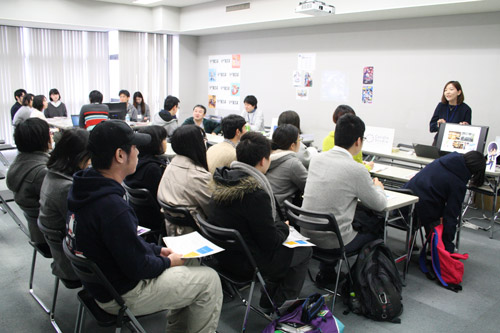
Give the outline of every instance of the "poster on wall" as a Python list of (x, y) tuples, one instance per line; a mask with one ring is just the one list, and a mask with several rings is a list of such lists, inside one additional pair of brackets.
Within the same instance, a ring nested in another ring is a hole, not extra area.
[(219, 55), (209, 56), (208, 63), (208, 107), (211, 109), (215, 109), (235, 111), (240, 111), (240, 78), (241, 56), (240, 54), (233, 54), (231, 55)]
[(365, 103), (371, 104), (373, 100), (373, 86), (363, 86), (362, 93), (362, 102)]
[(349, 88), (348, 79), (346, 73), (341, 71), (334, 70), (330, 71), (323, 71), (321, 78), (321, 101), (332, 101), (336, 102), (343, 103), (347, 102), (349, 97)]
[(315, 70), (316, 53), (301, 53), (299, 54), (298, 55), (298, 70), (311, 72)]
[(363, 72), (363, 84), (367, 85), (368, 83), (369, 85), (373, 84), (373, 80), (374, 68), (373, 66), (367, 66), (369, 67), (364, 67)]
[(296, 99), (299, 100), (308, 100), (308, 88), (296, 88)]

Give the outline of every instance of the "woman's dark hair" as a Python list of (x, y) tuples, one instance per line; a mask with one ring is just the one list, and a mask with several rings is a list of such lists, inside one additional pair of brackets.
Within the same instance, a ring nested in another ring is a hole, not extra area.
[[(141, 114), (144, 115), (145, 115), (146, 109), (145, 102), (143, 96), (141, 92), (138, 91), (134, 93), (133, 98), (133, 104), (136, 109), (137, 109), (139, 105), (141, 107)], [(139, 104), (137, 103), (136, 98), (139, 97), (141, 98), (141, 103)]]
[(52, 152), (47, 164), (48, 169), (68, 175), (72, 175), (76, 172), (81, 170), (81, 166), (86, 164), (90, 158), (90, 153), (87, 149), (88, 140), (89, 136), (89, 132), (80, 128), (75, 128), (73, 129), (65, 130), (59, 140), (56, 144), (54, 149)]
[(39, 118), (29, 118), (24, 121), (18, 124), (15, 129), (14, 134), (14, 140), (18, 150), (21, 152), (28, 153), (38, 151), (46, 152), (49, 149), (50, 137), (49, 125), (46, 121)]
[(195, 125), (185, 125), (176, 129), (171, 138), (171, 144), (172, 148), (176, 154), (185, 156), (191, 159), (194, 164), (202, 167), (208, 171), (206, 148), (204, 141), (205, 131), (201, 128)]
[(199, 105), (195, 105), (193, 108), (193, 112), (194, 110), (194, 109), (198, 107), (202, 109), (204, 112), (204, 114), (205, 116), (207, 111), (205, 106), (198, 104)]
[(30, 93), (26, 93), (28, 94), (25, 94), (22, 101), (22, 105), (25, 106), (29, 106), (29, 103), (33, 100), (34, 96), (34, 95)]
[(448, 104), (448, 102), (445, 97), (444, 92), (449, 84), (452, 84), (455, 88), (456, 90), (461, 92), (460, 95), (457, 96), (457, 104), (460, 104), (464, 102), (464, 94), (461, 85), (458, 81), (450, 81), (446, 83), (443, 89), (443, 93), (442, 95), (441, 102), (444, 104)]
[(336, 124), (339, 118), (343, 116), (345, 114), (349, 114), (356, 115), (355, 112), (350, 106), (346, 105), (339, 105), (336, 109), (333, 114), (333, 122)]
[(470, 181), (473, 186), (478, 187), (484, 184), (485, 175), (486, 161), (482, 153), (475, 151), (471, 151), (464, 154), (464, 158), (466, 166), (472, 175)]
[(167, 131), (163, 126), (153, 125), (151, 126), (145, 126), (140, 128), (137, 132), (151, 135), (151, 140), (148, 144), (143, 146), (139, 144), (137, 147), (139, 151), (139, 157), (150, 155), (160, 155), (164, 153), (162, 143), (167, 137)]
[(252, 95), (249, 95), (245, 97), (244, 102), (245, 103), (252, 105), (256, 110), (257, 108), (257, 101), (256, 97)]
[(274, 130), (272, 138), (272, 149), (275, 150), (279, 149), (284, 150), (288, 150), (293, 143), (297, 143), (299, 132), (297, 127), (293, 125), (289, 124), (285, 124), (279, 126)]
[(300, 134), (301, 133), (300, 122), (300, 118), (297, 112), (290, 110), (281, 113), (278, 119), (278, 126), (280, 126), (284, 124), (289, 124), (293, 125), (298, 128)]
[(53, 101), (51, 95), (59, 95), (59, 101), (61, 98), (60, 94), (58, 90), (59, 89), (53, 88), (49, 91), (49, 97), (50, 101)]
[(33, 108), (34, 108), (40, 111), (43, 111), (43, 103), (46, 98), (44, 95), (38, 95), (34, 97), (33, 102)]

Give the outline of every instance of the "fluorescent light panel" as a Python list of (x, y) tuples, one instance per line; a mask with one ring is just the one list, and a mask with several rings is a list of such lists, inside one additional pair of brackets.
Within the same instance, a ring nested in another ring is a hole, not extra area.
[(145, 5), (154, 3), (159, 2), (162, 0), (136, 0), (132, 2), (136, 4), (141, 4)]

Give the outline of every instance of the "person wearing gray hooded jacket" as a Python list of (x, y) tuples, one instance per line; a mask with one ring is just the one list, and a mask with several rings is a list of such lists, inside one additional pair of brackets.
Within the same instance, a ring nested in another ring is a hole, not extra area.
[(297, 194), (299, 198), (304, 190), (308, 174), (307, 170), (299, 159), (297, 153), (300, 147), (300, 139), (298, 130), (295, 126), (288, 124), (279, 126), (274, 132), (272, 139), (272, 145), (271, 164), (266, 175), (270, 183), (276, 199), (284, 216), (285, 211), (284, 206), (284, 201), (287, 200), (293, 202)]
[(38, 243), (45, 243), (45, 240), (37, 225), (40, 205), (39, 203), (41, 186), (47, 171), (47, 162), (49, 158), (48, 150), (52, 143), (48, 123), (38, 118), (29, 118), (18, 125), (15, 130), (14, 135), (14, 139), (19, 152), (7, 173), (6, 185), (14, 194), (14, 200), (22, 210), (27, 220), (31, 241)]

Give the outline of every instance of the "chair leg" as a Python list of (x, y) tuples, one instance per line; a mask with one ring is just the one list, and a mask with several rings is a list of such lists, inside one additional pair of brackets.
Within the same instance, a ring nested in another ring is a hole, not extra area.
[(336, 281), (335, 285), (331, 311), (333, 315), (333, 313), (335, 304), (338, 288), (338, 286), (340, 278), (340, 274), (342, 266), (343, 259), (342, 258), (338, 261), (337, 268), (337, 274)]
[(31, 268), (29, 286), (29, 292), (32, 296), (48, 315), (51, 312), (48, 308), (43, 302), (34, 292), (33, 288), (33, 284), (35, 265), (36, 261), (37, 251), (38, 250), (34, 249)]
[(53, 301), (51, 310), (49, 315), (51, 323), (54, 328), (58, 333), (62, 333), (55, 320), (55, 310), (58, 292), (59, 283), (59, 279), (57, 276), (55, 279), (54, 288)]
[(125, 312), (131, 321), (132, 326), (133, 326), (136, 331), (136, 332), (145, 333), (146, 333), (145, 329), (142, 326), (138, 321), (131, 311), (127, 308), (125, 311)]
[(244, 319), (243, 318), (242, 332), (245, 332), (246, 330), (246, 326), (249, 313), (251, 306), (251, 302), (255, 285), (255, 279), (254, 279), (251, 284), (250, 290), (247, 303), (247, 307), (246, 307)]
[(81, 333), (82, 328), (82, 324), (84, 320), (84, 307), (82, 303), (80, 301), (79, 305), (75, 325), (74, 333)]

